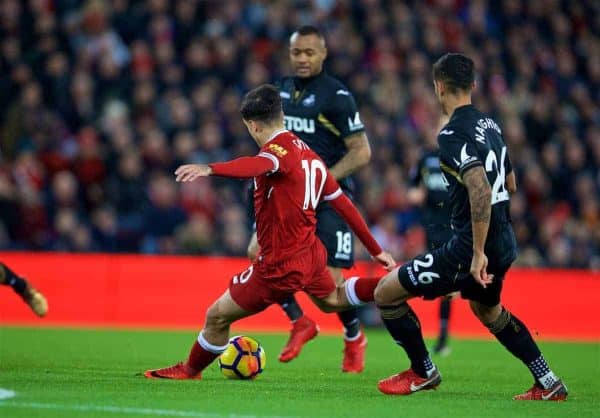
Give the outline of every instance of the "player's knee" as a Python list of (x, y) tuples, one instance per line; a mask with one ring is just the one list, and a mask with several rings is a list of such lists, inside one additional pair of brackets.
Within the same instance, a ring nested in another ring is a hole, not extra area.
[(328, 266), (328, 269), (332, 276), (337, 286), (344, 286), (345, 282), (345, 279), (341, 268)]
[(381, 279), (374, 290), (374, 300), (377, 305), (385, 305), (398, 304), (404, 302), (408, 299), (408, 293), (406, 293), (400, 284), (397, 277), (397, 270), (394, 270)]
[(387, 276), (380, 280), (376, 287), (374, 291), (374, 300), (377, 305), (384, 305), (388, 304), (391, 298), (388, 282), (388, 278)]
[(474, 301), (470, 301), (470, 305), (471, 309), (475, 315), (484, 325), (488, 326), (496, 321), (499, 317), (502, 312), (502, 307), (500, 304), (490, 307)]
[(214, 329), (223, 329), (227, 328), (230, 324), (229, 319), (223, 314), (219, 308), (219, 304), (220, 303), (216, 302), (208, 308), (206, 315), (206, 327)]
[(317, 301), (317, 305), (322, 312), (329, 313), (337, 312), (345, 308), (348, 306), (343, 305), (342, 300), (343, 299), (342, 295), (345, 291), (345, 288), (342, 286), (338, 286), (335, 291), (325, 298)]

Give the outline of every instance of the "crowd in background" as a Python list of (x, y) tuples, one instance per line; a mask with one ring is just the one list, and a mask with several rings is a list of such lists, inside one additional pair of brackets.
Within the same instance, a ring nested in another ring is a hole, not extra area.
[(521, 251), (518, 263), (529, 266), (600, 268), (600, 2), (593, 0), (473, 0), (384, 1), (380, 0), (285, 0), (281, 1), (117, 0), (2, 0), (0, 8), (0, 249), (244, 255), (249, 235), (244, 182), (212, 178), (178, 186), (172, 173), (180, 163), (205, 163), (257, 152), (239, 117), (240, 99), (248, 89), (288, 73), (288, 37), (299, 25), (314, 24), (325, 32), (328, 50), (327, 71), (344, 82), (355, 95), (373, 150), (372, 162), (355, 176), (357, 187), (356, 200), (380, 242), (402, 260), (424, 249), (424, 234), (419, 225), (419, 210), (406, 201), (409, 173), (428, 143), (435, 142), (439, 108), (432, 90), (431, 64), (447, 51), (462, 51), (474, 59), (478, 72), (474, 103), (501, 123), (520, 189), (512, 198), (512, 218)]

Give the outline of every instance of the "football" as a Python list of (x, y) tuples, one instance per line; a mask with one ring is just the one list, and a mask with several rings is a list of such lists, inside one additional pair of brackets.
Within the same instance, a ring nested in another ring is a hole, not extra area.
[(218, 363), (222, 373), (226, 377), (230, 379), (255, 379), (259, 374), (263, 372), (266, 362), (266, 358), (265, 353), (259, 342), (252, 338), (244, 336), (235, 336), (230, 339), (227, 347), (224, 352), (220, 355)]

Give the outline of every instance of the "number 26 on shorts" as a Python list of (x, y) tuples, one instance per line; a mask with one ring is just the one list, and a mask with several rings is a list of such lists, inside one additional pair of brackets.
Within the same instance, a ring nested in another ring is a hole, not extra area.
[(426, 285), (432, 283), (434, 279), (439, 279), (440, 275), (432, 271), (424, 271), (418, 272), (422, 269), (427, 269), (432, 267), (434, 260), (433, 256), (430, 252), (424, 256), (424, 260), (416, 259), (413, 262), (413, 269), (415, 273), (418, 273), (417, 280), (422, 284)]

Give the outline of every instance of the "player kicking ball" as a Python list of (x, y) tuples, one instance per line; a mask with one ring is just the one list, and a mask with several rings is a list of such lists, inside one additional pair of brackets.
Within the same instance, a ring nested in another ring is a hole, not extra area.
[(272, 304), (279, 303), (298, 291), (305, 291), (324, 312), (339, 311), (371, 301), (379, 278), (351, 278), (340, 286), (336, 285), (327, 267), (326, 249), (316, 235), (316, 208), (321, 201), (327, 201), (347, 222), (373, 257), (389, 271), (396, 265), (393, 258), (378, 245), (358, 211), (345, 195), (320, 158), (298, 137), (285, 129), (279, 90), (272, 85), (263, 85), (251, 91), (245, 96), (241, 106), (242, 118), (249, 132), (261, 149), (257, 156), (243, 157), (227, 162), (204, 165), (183, 165), (176, 170), (176, 181), (185, 182), (210, 175), (235, 178), (254, 178), (255, 185), (254, 198), (257, 233), (260, 252), (250, 267), (232, 278), (228, 289), (207, 311), (204, 327), (192, 347), (187, 360), (167, 368), (145, 371), (146, 378), (187, 379), (200, 379), (202, 371), (225, 350), (228, 342), (230, 325), (237, 320), (258, 313)]
[(509, 193), (516, 192), (516, 180), (500, 127), (494, 120), (477, 110), (471, 103), (471, 93), (474, 86), (474, 65), (471, 59), (461, 54), (446, 54), (434, 64), (433, 73), (435, 91), (444, 113), (450, 117), (449, 123), (438, 133), (440, 164), (447, 183), (452, 214), (451, 219), (453, 236), (445, 245), (418, 257), (391, 272), (380, 281), (375, 292), (375, 300), (379, 307), (386, 327), (394, 340), (404, 349), (410, 360), (410, 369), (380, 381), (377, 388), (385, 394), (407, 395), (422, 390), (435, 389), (441, 382), (441, 374), (431, 360), (424, 343), (418, 318), (407, 302), (411, 298), (433, 299), (457, 291), (469, 302), (473, 313), (507, 350), (525, 364), (533, 375), (535, 384), (524, 393), (514, 397), (515, 400), (566, 400), (568, 393), (566, 387), (550, 368), (533, 339), (525, 324), (500, 303), (503, 279), (516, 257), (516, 242), (509, 216)]

